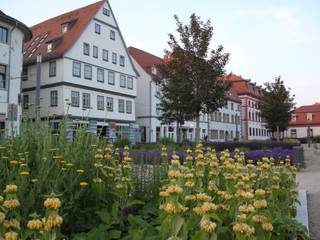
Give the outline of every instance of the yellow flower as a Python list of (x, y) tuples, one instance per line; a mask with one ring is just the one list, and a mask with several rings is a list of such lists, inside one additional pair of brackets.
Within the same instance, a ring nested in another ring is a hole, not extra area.
[(211, 197), (204, 193), (198, 193), (200, 194), (196, 194), (196, 199), (199, 201), (210, 201), (211, 199)]
[(84, 173), (84, 170), (82, 169), (77, 169), (76, 172), (79, 173)]
[(16, 160), (12, 160), (11, 159), (10, 164), (14, 165), (18, 165), (20, 163)]
[(31, 181), (34, 183), (38, 182), (38, 179), (32, 179)]
[(236, 216), (237, 220), (242, 221), (246, 221), (247, 217), (247, 215), (245, 214), (241, 214)]
[(247, 213), (254, 212), (255, 210), (255, 208), (250, 204), (248, 205), (240, 205), (238, 208), (238, 210), (242, 213)]
[(197, 215), (202, 216), (209, 212), (214, 211), (218, 210), (217, 209), (217, 206), (213, 203), (209, 202), (205, 202), (199, 207), (195, 207), (193, 210)]
[(167, 188), (166, 192), (170, 194), (178, 194), (182, 193), (183, 189), (177, 185), (171, 185)]
[(103, 159), (103, 155), (101, 154), (96, 154), (95, 157), (95, 159)]
[(214, 232), (217, 226), (216, 223), (212, 222), (209, 220), (202, 220), (201, 222), (200, 220), (200, 225), (201, 229), (202, 229), (207, 232), (210, 233)]
[(186, 196), (185, 197), (185, 201), (195, 201), (196, 200), (196, 196), (194, 195), (188, 195)]
[(56, 155), (52, 157), (54, 158), (52, 159), (62, 159), (63, 157), (64, 156)]
[(7, 240), (17, 240), (18, 238), (18, 233), (11, 231), (6, 233), (5, 232), (4, 239)]
[(233, 231), (237, 233), (248, 235), (252, 235), (255, 231), (254, 227), (250, 227), (248, 224), (244, 223), (238, 223), (233, 226)]
[(8, 229), (10, 228), (14, 228), (19, 230), (20, 228), (20, 222), (16, 219), (12, 219), (10, 220), (4, 220), (3, 225), (4, 227)]
[(262, 189), (258, 189), (255, 191), (255, 195), (258, 196), (264, 196), (266, 192)]
[(61, 207), (61, 201), (57, 198), (51, 197), (53, 198), (47, 198), (44, 203), (44, 207), (47, 208), (51, 209), (55, 209), (55, 210)]
[(66, 167), (73, 167), (73, 163), (68, 163), (64, 165), (68, 166)]
[(31, 230), (38, 231), (42, 228), (42, 223), (41, 221), (37, 219), (38, 220), (32, 220), (28, 221), (27, 226), (27, 228)]
[(86, 182), (80, 182), (80, 186), (83, 187), (88, 186), (88, 183)]
[(171, 170), (168, 172), (168, 176), (172, 178), (181, 178), (182, 176), (183, 175), (179, 172), (181, 171), (175, 170)]
[(173, 214), (187, 211), (189, 209), (185, 207), (184, 207), (181, 205), (179, 205), (175, 206), (175, 205), (171, 203), (168, 203), (160, 205), (160, 210), (162, 210), (168, 213)]
[(68, 169), (66, 168), (61, 168), (62, 171), (66, 171)]
[(9, 210), (14, 209), (20, 207), (20, 202), (16, 199), (11, 199), (9, 200), (5, 200), (3, 204), (3, 207)]
[(266, 216), (262, 215), (254, 215), (252, 218), (252, 220), (256, 223), (262, 223), (268, 220), (268, 218)]
[(49, 232), (49, 230), (50, 232), (53, 228), (58, 227), (62, 224), (63, 220), (61, 216), (57, 215), (50, 215), (46, 220), (45, 218), (43, 222), (45, 230)]
[(273, 225), (270, 223), (262, 223), (262, 225), (261, 225), (263, 230), (267, 232), (269, 232), (273, 231)]
[(191, 188), (194, 186), (194, 182), (190, 181), (187, 181), (185, 184), (186, 187)]
[(29, 166), (25, 163), (21, 163), (20, 166), (20, 167), (24, 167)]
[(170, 194), (165, 191), (161, 191), (159, 194), (160, 197), (168, 197), (169, 195)]
[(29, 175), (29, 172), (27, 171), (20, 171), (20, 173), (18, 174), (23, 175)]
[(6, 185), (4, 192), (5, 193), (16, 193), (18, 188), (16, 185), (10, 184), (8, 185)]
[(254, 202), (254, 207), (257, 209), (263, 209), (267, 207), (268, 205), (266, 200), (258, 200)]

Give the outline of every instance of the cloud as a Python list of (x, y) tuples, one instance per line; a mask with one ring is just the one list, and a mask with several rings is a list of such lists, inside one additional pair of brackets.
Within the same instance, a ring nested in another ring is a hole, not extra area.
[(301, 31), (302, 27), (301, 28), (301, 23), (299, 20), (298, 14), (296, 10), (291, 8), (282, 7), (280, 8), (276, 8), (256, 9), (240, 10), (238, 14), (246, 16), (251, 16), (267, 18), (271, 18), (278, 21), (283, 31), (288, 34), (293, 42), (301, 42), (305, 40), (305, 36), (303, 32)]

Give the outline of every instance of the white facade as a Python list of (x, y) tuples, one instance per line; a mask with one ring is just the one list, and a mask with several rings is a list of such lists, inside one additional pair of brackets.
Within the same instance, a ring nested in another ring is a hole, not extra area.
[(259, 108), (259, 104), (257, 99), (251, 96), (247, 95), (241, 95), (239, 96), (242, 102), (242, 121), (243, 137), (248, 140), (265, 140), (270, 138), (270, 134), (266, 127), (266, 124), (261, 116), (261, 112)]
[(228, 100), (226, 106), (220, 109), (220, 110), (209, 115), (209, 119), (210, 123), (209, 128), (209, 141), (231, 141), (236, 139), (240, 140), (242, 138), (241, 115), (241, 103), (239, 102)]
[[(112, 11), (107, 2), (105, 2), (74, 44), (61, 58), (43, 62), (41, 66), (41, 117), (45, 117), (53, 115), (62, 116), (69, 114), (75, 119), (86, 119), (92, 127), (93, 131), (97, 132), (101, 129), (109, 138), (122, 137), (127, 137), (135, 140), (133, 125), (135, 121), (135, 99), (137, 94), (136, 89), (137, 74), (127, 52), (127, 49)], [(36, 64), (28, 65), (28, 80), (23, 81), (24, 98), (30, 104), (25, 104), (25, 109), (29, 114), (34, 115), (35, 92), (36, 80)], [(116, 123), (117, 130), (112, 132), (108, 126), (111, 122)], [(107, 8), (110, 12), (109, 17), (102, 12)], [(55, 65), (55, 75), (50, 68), (51, 64)], [(85, 45), (88, 46), (89, 54), (85, 54)], [(114, 32), (115, 39), (110, 38), (111, 31)], [(95, 32), (97, 25), (99, 25), (100, 33)], [(113, 57), (116, 53), (115, 63)]]
[[(284, 133), (284, 137), (293, 138), (307, 138), (308, 136), (308, 127), (306, 126), (289, 126), (288, 131), (287, 129)], [(312, 126), (311, 124), (310, 129), (310, 135), (311, 137), (320, 136), (320, 126)]]
[(1, 13), (0, 18), (0, 136), (6, 134), (13, 135), (19, 133), (20, 129), (21, 111), (20, 99), (21, 87), (21, 79), (23, 60), (23, 56), (22, 52), (23, 46), (23, 40), (31, 37), (31, 32), (23, 24), (12, 18)]

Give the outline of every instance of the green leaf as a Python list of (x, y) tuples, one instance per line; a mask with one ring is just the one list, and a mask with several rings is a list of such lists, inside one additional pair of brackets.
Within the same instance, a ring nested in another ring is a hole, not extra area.
[(182, 216), (177, 215), (173, 217), (171, 222), (172, 230), (172, 234), (177, 236), (184, 223), (184, 218), (180, 217)]
[(207, 235), (204, 231), (200, 230), (198, 231), (197, 231), (191, 239), (192, 240), (208, 240), (208, 236)]
[(108, 225), (111, 224), (111, 216), (109, 212), (108, 213), (107, 209), (104, 209), (100, 211), (96, 211), (96, 213), (104, 223)]
[(117, 230), (111, 230), (110, 232), (109, 230), (109, 235), (110, 239), (120, 239), (121, 237), (121, 231)]

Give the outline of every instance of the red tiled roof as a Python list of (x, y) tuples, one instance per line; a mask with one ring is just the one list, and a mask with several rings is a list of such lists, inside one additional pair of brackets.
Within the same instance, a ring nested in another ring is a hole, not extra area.
[(129, 53), (137, 62), (144, 70), (146, 72), (150, 75), (152, 75), (152, 68), (154, 65), (158, 65), (164, 63), (164, 60), (161, 58), (142, 50), (134, 47), (129, 47), (128, 49)]
[[(36, 62), (36, 57), (41, 52), (43, 61), (61, 57), (66, 51), (70, 49), (90, 22), (90, 20), (94, 17), (105, 1), (100, 1), (84, 7), (83, 7), (61, 15), (50, 19), (31, 27), (32, 32), (33, 36), (31, 40), (25, 43), (24, 48), (24, 64), (30, 64)], [(69, 30), (63, 34), (61, 30), (61, 25), (68, 22), (72, 22), (73, 26)], [(52, 52), (48, 53), (47, 49), (48, 43), (55, 39), (57, 40), (57, 46), (53, 48)]]
[(317, 104), (309, 105), (305, 105), (300, 107), (296, 109), (295, 109), (294, 113), (309, 113), (320, 112), (320, 103), (315, 103)]
[(241, 76), (230, 73), (230, 74), (224, 76), (224, 80), (233, 82), (232, 83), (232, 87), (238, 95), (250, 95), (254, 97), (258, 98), (262, 95), (261, 88), (252, 83), (248, 80), (242, 78)]

